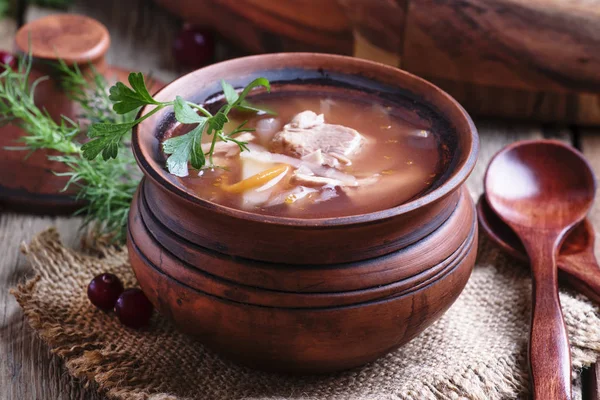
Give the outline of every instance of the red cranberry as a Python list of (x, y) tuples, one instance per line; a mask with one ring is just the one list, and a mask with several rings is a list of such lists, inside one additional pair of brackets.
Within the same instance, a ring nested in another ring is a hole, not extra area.
[(7, 66), (14, 70), (14, 68), (15, 70), (17, 65), (17, 61), (16, 57), (12, 54), (8, 52), (0, 50), (0, 72), (5, 70)]
[(173, 45), (173, 54), (177, 62), (187, 67), (194, 68), (198, 68), (208, 64), (213, 60), (215, 49), (214, 37), (211, 31), (203, 28), (186, 25), (183, 28), (175, 39)]
[(152, 315), (153, 307), (151, 303), (140, 289), (135, 288), (125, 290), (118, 299), (114, 308), (117, 316), (123, 325), (136, 329), (140, 328), (148, 324)]
[(123, 291), (124, 289), (122, 284), (118, 277), (112, 274), (105, 273), (95, 277), (88, 286), (87, 295), (92, 304), (101, 309), (107, 311), (113, 309), (117, 300)]

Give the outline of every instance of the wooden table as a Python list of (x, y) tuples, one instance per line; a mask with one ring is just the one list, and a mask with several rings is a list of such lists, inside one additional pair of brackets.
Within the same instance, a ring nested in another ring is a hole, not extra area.
[[(7, 291), (11, 288), (32, 274), (18, 250), (20, 242), (28, 241), (38, 232), (52, 225), (57, 226), (66, 244), (77, 245), (79, 220), (75, 218), (39, 217), (2, 212), (0, 216), (0, 399), (21, 400), (103, 399), (93, 387), (85, 389), (81, 383), (67, 374), (59, 358), (53, 356), (29, 326), (15, 300)], [(108, 62), (115, 65), (152, 73), (162, 80), (169, 81), (184, 71), (176, 71), (169, 51), (174, 36), (181, 26), (181, 22), (165, 13), (148, 0), (127, 0), (127, 8), (123, 7), (123, 0), (110, 0), (94, 1), (78, 0), (69, 11), (92, 16), (108, 26), (112, 39), (112, 46), (107, 56)], [(556, 138), (572, 144), (583, 150), (600, 177), (600, 129), (581, 129), (577, 127), (555, 126), (544, 126), (535, 123), (475, 120), (481, 136), (481, 150), (479, 163), (468, 183), (473, 196), (478, 196), (482, 191), (482, 183), (485, 167), (494, 153), (507, 144), (520, 139)], [(17, 28), (17, 21), (5, 19), (0, 22), (0, 49), (12, 49), (12, 35)], [(29, 6), (23, 8), (22, 21), (28, 21), (56, 11)], [(598, 200), (591, 216), (595, 226), (600, 230), (600, 200)], [(595, 369), (588, 376), (588, 386), (599, 383)], [(596, 242), (596, 251), (600, 250), (600, 244)]]

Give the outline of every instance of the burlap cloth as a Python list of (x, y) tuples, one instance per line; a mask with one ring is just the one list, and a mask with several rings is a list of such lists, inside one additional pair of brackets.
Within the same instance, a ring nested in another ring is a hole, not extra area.
[[(155, 315), (150, 328), (140, 332), (124, 328), (113, 315), (100, 312), (88, 302), (85, 289), (91, 278), (100, 272), (113, 272), (122, 278), (128, 287), (136, 283), (124, 251), (104, 247), (99, 254), (84, 254), (62, 247), (56, 232), (51, 230), (40, 235), (23, 249), (38, 276), (17, 288), (14, 293), (31, 325), (54, 352), (64, 359), (70, 374), (94, 383), (112, 399), (204, 399), (211, 400), (240, 399), (494, 399), (524, 398), (528, 395), (527, 346), (530, 305), (530, 282), (528, 267), (509, 258), (482, 237), (477, 265), (465, 290), (448, 312), (435, 324), (406, 346), (363, 368), (328, 376), (294, 377), (258, 372), (229, 363), (186, 336), (179, 333), (162, 317)], [(585, 298), (569, 292), (562, 292), (560, 297), (570, 336), (575, 383), (582, 367), (594, 362), (600, 347), (600, 311)]]

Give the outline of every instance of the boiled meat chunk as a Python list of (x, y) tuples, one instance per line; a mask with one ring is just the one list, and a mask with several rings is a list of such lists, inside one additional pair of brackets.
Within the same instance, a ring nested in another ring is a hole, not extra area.
[(348, 157), (356, 153), (362, 145), (365, 139), (359, 132), (351, 128), (340, 125), (325, 123), (323, 114), (318, 115), (311, 111), (303, 111), (295, 116), (292, 121), (284, 126), (282, 131), (278, 132), (273, 138), (272, 147), (275, 151), (299, 158), (317, 155), (323, 158), (323, 164), (338, 168), (341, 160), (343, 164), (347, 164), (351, 161)]
[(327, 177), (317, 176), (306, 166), (301, 166), (295, 170), (292, 176), (292, 182), (307, 187), (321, 187), (326, 185), (337, 186), (342, 186), (345, 184), (339, 180), (332, 178)]

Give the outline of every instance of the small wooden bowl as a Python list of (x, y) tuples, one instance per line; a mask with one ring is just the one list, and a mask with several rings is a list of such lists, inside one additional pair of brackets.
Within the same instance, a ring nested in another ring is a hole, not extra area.
[(236, 210), (203, 200), (165, 171), (159, 141), (174, 125), (173, 110), (164, 109), (146, 120), (133, 131), (132, 149), (145, 176), (130, 211), (128, 244), (132, 266), (145, 293), (161, 313), (172, 318), (180, 328), (199, 337), (206, 344), (232, 358), (262, 368), (313, 373), (334, 371), (362, 365), (407, 342), (439, 317), (461, 293), (474, 264), (477, 244), (477, 229), (474, 206), (463, 184), (474, 166), (478, 147), (477, 133), (468, 115), (453, 99), (435, 86), (400, 70), (364, 60), (324, 54), (291, 53), (247, 57), (211, 66), (182, 77), (155, 95), (161, 101), (179, 96), (206, 105), (221, 100), (219, 81), (223, 78), (238, 87), (261, 75), (271, 80), (273, 92), (312, 90), (339, 92), (351, 96), (367, 96), (410, 111), (416, 101), (436, 132), (444, 120), (451, 128), (440, 132), (447, 149), (444, 172), (427, 192), (404, 204), (378, 212), (338, 218), (306, 219), (267, 216)]
[[(26, 24), (17, 32), (15, 40), (16, 51), (21, 54), (32, 54), (33, 62), (30, 77), (31, 82), (42, 76), (54, 76), (50, 64), (60, 58), (68, 65), (77, 64), (84, 74), (88, 73), (91, 65), (111, 83), (118, 81), (126, 81), (129, 71), (107, 65), (103, 57), (111, 44), (107, 28), (96, 20), (80, 15), (60, 14), (45, 17)], [(8, 150), (4, 147), (20, 147), (19, 138), (25, 133), (15, 125), (0, 126), (0, 170), (12, 172), (0, 174), (0, 204), (13, 210), (39, 214), (59, 214), (72, 213), (82, 206), (82, 202), (75, 199), (77, 193), (74, 186), (63, 192), (69, 177), (55, 175), (55, 172), (64, 172), (68, 170), (64, 164), (49, 160), (47, 156), (58, 154), (47, 150), (28, 151)], [(42, 109), (46, 110), (55, 121), (60, 122), (62, 115), (75, 120), (80, 112), (78, 105), (70, 100), (53, 78), (41, 82), (36, 88), (35, 95), (36, 105)], [(163, 84), (155, 82), (154, 90), (158, 90)]]

